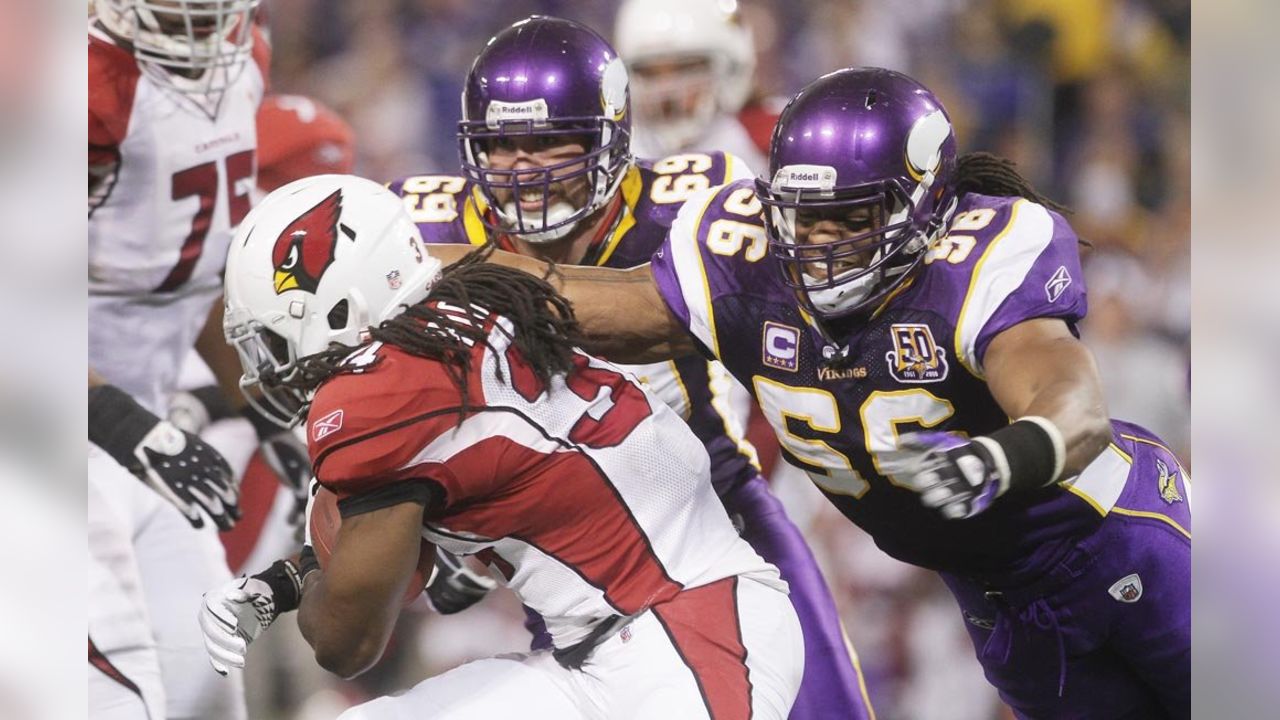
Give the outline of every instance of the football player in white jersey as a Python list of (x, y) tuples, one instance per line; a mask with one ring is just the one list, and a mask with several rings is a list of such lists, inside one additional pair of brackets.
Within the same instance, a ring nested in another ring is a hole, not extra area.
[[(200, 436), (224, 455), (236, 473), (243, 471), (240, 487), (241, 522), (219, 536), (227, 552), (228, 567), (237, 574), (241, 567), (257, 567), (297, 547), (299, 535), (295, 534), (309, 473), (297, 487), (279, 482), (265, 447), (261, 457), (254, 457), (260, 442), (242, 420), (234, 402), (243, 398), (229, 397), (196, 349), (185, 358), (179, 382), (184, 391), (173, 395), (167, 418), (181, 429)], [(306, 96), (274, 94), (265, 97), (256, 117), (258, 170), (254, 198), (255, 205), (268, 193), (292, 181), (314, 175), (351, 173), (355, 163), (354, 131), (346, 121), (325, 104)], [(214, 341), (233, 357), (235, 381), (239, 379), (239, 361), (224, 343), (220, 322), (210, 322), (197, 345)], [(305, 447), (299, 442), (300, 462), (305, 463)]]
[(232, 229), (248, 213), (255, 172), (255, 114), (266, 84), (267, 48), (257, 37), (252, 18), (259, 0), (97, 0), (88, 25), (89, 271), (89, 516), (91, 531), (120, 542), (94, 542), (89, 551), (100, 582), (91, 588), (89, 666), (90, 708), (95, 717), (147, 718), (245, 717), (241, 685), (204, 672), (200, 636), (188, 610), (203, 588), (229, 576), (215, 530), (231, 526), (238, 514), (234, 474), (216, 451), (163, 419), (180, 365), (221, 295), (221, 272)]
[(481, 660), (425, 681), (402, 696), (380, 698), (350, 711), (344, 718), (786, 718), (804, 671), (803, 635), (779, 573), (740, 538), (711, 487), (707, 452), (677, 414), (620, 369), (575, 350), (576, 323), (567, 305), (536, 277), (468, 260), (441, 270), (398, 196), (374, 183), (342, 175), (301, 179), (267, 197), (240, 229), (228, 260), (226, 334), (244, 359), (245, 379), (295, 423), (304, 418), (319, 485), (336, 495), (341, 528), (315, 547), (332, 552), (321, 571), (311, 548), (254, 576), (227, 582), (207, 594), (201, 618), (214, 668), (243, 667), (247, 646), (279, 613), (298, 608), (300, 626), (321, 665), (345, 677), (360, 674), (380, 658), (404, 598), (418, 595), (427, 578), (417, 574), (423, 539), (460, 555), (476, 555), (546, 622), (554, 649)]
[(751, 33), (740, 21), (735, 0), (625, 0), (615, 18), (614, 45), (627, 66), (631, 80), (631, 99), (635, 114), (632, 147), (638, 157), (662, 157), (691, 150), (724, 151), (744, 159), (748, 167), (765, 167), (765, 158), (736, 116), (751, 94), (756, 54)]

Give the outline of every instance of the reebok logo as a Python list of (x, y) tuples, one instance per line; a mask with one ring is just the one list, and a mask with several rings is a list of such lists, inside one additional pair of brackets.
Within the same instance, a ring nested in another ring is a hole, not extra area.
[(312, 422), (312, 435), (313, 441), (319, 441), (328, 436), (341, 429), (343, 424), (344, 412), (342, 409), (338, 409)]

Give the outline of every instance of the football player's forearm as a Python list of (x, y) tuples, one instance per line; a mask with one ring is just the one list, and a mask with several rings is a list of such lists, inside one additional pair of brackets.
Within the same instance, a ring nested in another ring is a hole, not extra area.
[(1012, 418), (1035, 416), (1046, 418), (1056, 427), (1062, 438), (1065, 454), (1061, 478), (1077, 474), (1105, 449), (1111, 438), (1110, 420), (1093, 356), (1084, 345), (1073, 337), (1067, 335), (1046, 339), (1036, 339), (1005, 351), (996, 345), (1004, 338), (999, 337), (992, 343), (987, 367), (989, 386), (1000, 407)]
[(692, 353), (695, 348), (686, 331), (671, 314), (658, 292), (647, 265), (624, 271), (602, 271), (598, 268), (561, 267), (565, 274), (566, 295), (574, 305), (574, 310), (586, 338), (583, 349), (615, 362), (638, 364), (663, 361)]
[(394, 623), (381, 624), (352, 621), (351, 613), (343, 611), (343, 605), (351, 602), (334, 597), (325, 581), (323, 572), (312, 572), (305, 583), (298, 615), (299, 628), (304, 638), (313, 649), (317, 663), (326, 670), (345, 679), (350, 679), (366, 671), (376, 663), (383, 653)]
[[(503, 251), (494, 251), (487, 261), (522, 270), (545, 279), (572, 304), (585, 338), (584, 349), (613, 361), (627, 363), (645, 363), (666, 360), (693, 352), (694, 346), (684, 329), (674, 320), (660, 295), (648, 264), (628, 269), (552, 264), (531, 257)], [(429, 251), (447, 264), (462, 258), (471, 248), (455, 245), (428, 245)]]
[(414, 503), (401, 504), (343, 518), (334, 549), (318, 579), (304, 588), (298, 616), (300, 629), (314, 651), (318, 664), (330, 671), (347, 679), (371, 668), (382, 655), (400, 612), (401, 601), (417, 566), (421, 543), (422, 506)]
[(1067, 376), (1048, 383), (1036, 394), (1026, 408), (1018, 417), (1032, 415), (1046, 418), (1061, 431), (1066, 454), (1061, 478), (1077, 475), (1106, 448), (1111, 438), (1110, 419), (1101, 394), (1090, 387), (1084, 378)]

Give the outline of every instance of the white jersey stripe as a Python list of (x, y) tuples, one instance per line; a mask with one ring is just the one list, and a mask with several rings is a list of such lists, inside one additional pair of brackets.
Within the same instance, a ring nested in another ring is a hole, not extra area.
[(1053, 221), (1047, 210), (1040, 205), (1020, 199), (1012, 207), (1007, 225), (990, 243), (976, 263), (969, 286), (958, 317), (955, 341), (957, 359), (977, 377), (983, 378), (981, 365), (977, 357), (977, 343), (980, 333), (998, 309), (1022, 284), (1038, 258), (1048, 246), (1053, 236)]
[(502, 408), (491, 408), (487, 411), (473, 414), (456, 427), (439, 435), (399, 469), (403, 470), (427, 463), (445, 463), (459, 453), (482, 441), (499, 436), (511, 442), (540, 453), (549, 454), (569, 449), (566, 445), (551, 439), (518, 412)]
[(673, 265), (681, 287), (681, 292), (690, 316), (688, 328), (701, 343), (718, 357), (720, 353), (717, 341), (709, 283), (697, 239), (698, 228), (705, 212), (720, 188), (713, 188), (693, 195), (681, 208), (669, 232), (669, 245), (671, 249)]
[(1132, 459), (1128, 457), (1112, 444), (1077, 476), (1059, 483), (1066, 489), (1083, 498), (1101, 514), (1106, 515), (1115, 505), (1125, 488), (1132, 463)]

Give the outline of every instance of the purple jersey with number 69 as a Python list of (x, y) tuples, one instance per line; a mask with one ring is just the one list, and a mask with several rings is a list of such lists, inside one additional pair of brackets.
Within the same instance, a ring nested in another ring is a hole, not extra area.
[(1061, 318), (1073, 331), (1087, 308), (1075, 233), (1060, 215), (1026, 199), (969, 194), (962, 197), (949, 227), (911, 278), (863, 321), (844, 330), (851, 359), (837, 370), (824, 365), (824, 343), (784, 283), (767, 249), (761, 206), (751, 182), (736, 182), (692, 197), (679, 215), (665, 244), (653, 258), (653, 271), (667, 305), (707, 353), (719, 359), (756, 398), (781, 442), (784, 458), (803, 469), (835, 505), (895, 558), (920, 566), (979, 577), (1012, 579), (1043, 570), (1068, 551), (1074, 542), (1097, 527), (1123, 491), (1129, 475), (1133, 445), (1118, 423), (1113, 442), (1080, 476), (1029, 494), (1006, 498), (981, 515), (962, 521), (947, 520), (921, 504), (918, 495), (879, 471), (878, 455), (895, 447), (899, 435), (927, 428), (976, 436), (996, 430), (1010, 421), (987, 390), (982, 361), (990, 341), (1005, 329), (1034, 318)]

